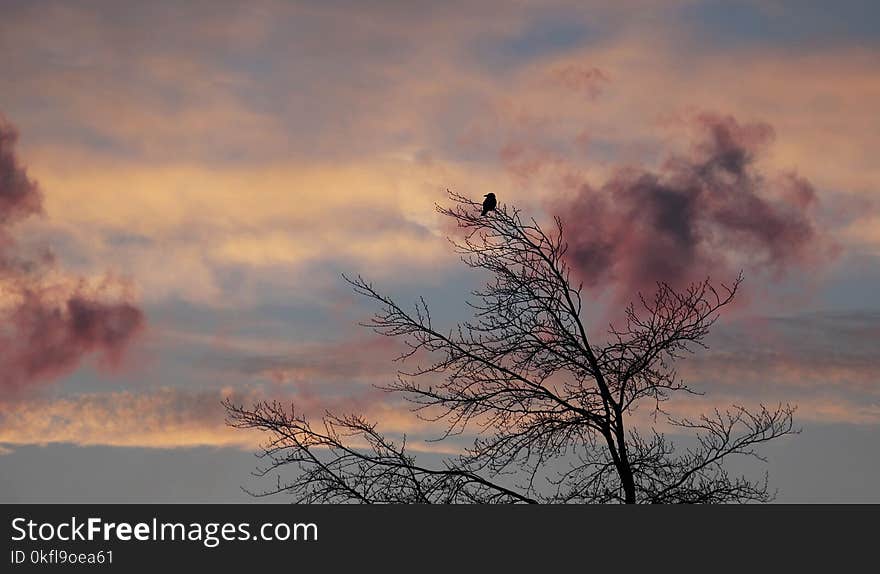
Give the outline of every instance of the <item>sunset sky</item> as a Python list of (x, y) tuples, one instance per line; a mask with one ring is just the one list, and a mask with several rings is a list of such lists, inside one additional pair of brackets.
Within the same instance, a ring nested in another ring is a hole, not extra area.
[[(358, 326), (373, 309), (349, 290), (340, 273), (362, 274), (404, 303), (423, 295), (448, 325), (466, 316), (465, 298), (485, 278), (461, 265), (445, 238), (449, 228), (433, 208), (448, 188), (478, 200), (489, 191), (540, 220), (562, 216), (572, 248), (571, 263), (590, 301), (585, 318), (599, 341), (620, 306), (658, 279), (679, 283), (708, 276), (727, 282), (744, 270), (743, 295), (714, 328), (709, 349), (681, 363), (680, 375), (707, 395), (678, 407), (694, 411), (737, 403), (792, 401), (804, 432), (768, 448), (770, 477), (782, 501), (880, 501), (880, 158), (880, 3), (868, 0), (695, 0), (571, 1), (57, 2), (0, 0), (0, 501), (243, 501), (259, 436), (226, 428), (221, 400), (293, 399), (309, 412), (359, 411), (437, 457), (438, 443), (419, 443), (436, 433), (373, 385), (394, 377), (396, 344)], [(709, 164), (725, 168), (701, 196), (691, 192)]]

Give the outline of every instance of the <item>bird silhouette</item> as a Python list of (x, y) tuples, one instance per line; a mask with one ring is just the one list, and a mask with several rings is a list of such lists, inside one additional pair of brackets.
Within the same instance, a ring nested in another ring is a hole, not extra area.
[(495, 211), (497, 203), (497, 198), (496, 200), (495, 194), (490, 192), (484, 196), (485, 198), (482, 207), (482, 211), (481, 216), (485, 216), (489, 211)]

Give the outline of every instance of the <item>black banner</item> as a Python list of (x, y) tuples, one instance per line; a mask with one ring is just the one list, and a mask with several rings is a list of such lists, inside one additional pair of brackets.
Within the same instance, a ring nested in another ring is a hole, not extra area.
[(732, 566), (765, 569), (775, 562), (788, 568), (801, 564), (814, 568), (823, 560), (839, 569), (848, 566), (876, 568), (876, 528), (880, 506), (794, 505), (695, 507), (670, 506), (656, 507), (564, 506), (533, 507), (435, 506), (199, 505), (2, 505), (4, 547), (2, 572), (53, 571), (84, 571), (155, 572), (159, 569), (228, 572), (256, 572), (259, 568), (282, 567), (284, 572), (313, 567), (332, 572), (348, 567), (367, 568), (371, 571), (407, 571), (438, 568), (469, 572), (476, 568), (521, 570), (525, 565), (545, 567), (572, 565), (588, 570), (599, 567), (641, 567), (690, 570)]

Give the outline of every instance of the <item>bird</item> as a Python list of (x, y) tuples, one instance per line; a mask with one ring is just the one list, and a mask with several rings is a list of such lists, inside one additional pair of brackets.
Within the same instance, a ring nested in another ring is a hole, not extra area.
[(497, 203), (497, 198), (496, 200), (495, 194), (490, 192), (484, 196), (485, 199), (482, 205), (482, 211), (481, 216), (485, 216), (489, 211), (495, 211)]

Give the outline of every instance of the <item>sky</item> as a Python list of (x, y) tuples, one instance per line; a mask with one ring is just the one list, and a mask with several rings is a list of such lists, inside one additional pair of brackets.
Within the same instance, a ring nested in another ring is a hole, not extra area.
[(681, 409), (791, 401), (803, 433), (769, 447), (768, 469), (781, 501), (873, 501), (880, 472), (880, 217), (880, 47), (880, 4), (866, 1), (549, 1), (80, 2), (0, 1), (0, 501), (243, 501), (260, 436), (226, 427), (221, 401), (293, 400), (308, 413), (359, 412), (436, 458), (438, 445), (421, 441), (438, 433), (374, 386), (394, 377), (397, 344), (358, 326), (373, 308), (350, 291), (340, 274), (361, 274), (404, 303), (423, 296), (448, 325), (466, 317), (465, 298), (485, 277), (462, 266), (444, 238), (449, 228), (433, 208), (448, 188), (479, 200), (488, 191), (540, 220), (563, 217), (574, 271), (589, 301), (584, 319), (599, 340), (619, 307), (660, 278), (679, 285), (706, 276), (725, 282), (744, 271), (743, 291), (709, 336), (710, 347), (680, 364), (682, 377), (706, 394)]

